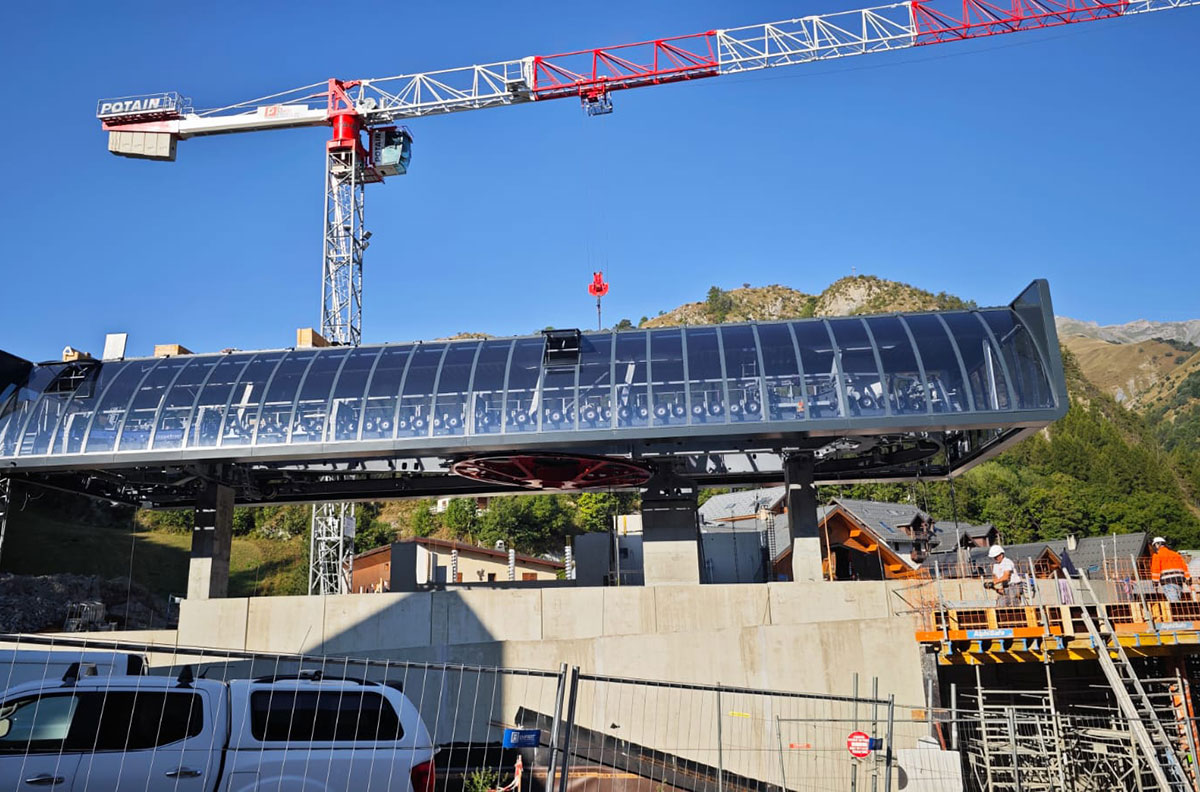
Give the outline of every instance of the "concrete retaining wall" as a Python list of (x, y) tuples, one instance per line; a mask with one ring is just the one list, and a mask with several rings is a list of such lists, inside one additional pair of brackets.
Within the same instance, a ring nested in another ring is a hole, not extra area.
[(896, 584), (882, 582), (782, 583), (751, 585), (689, 585), (645, 587), (457, 591), (185, 601), (181, 606), (179, 645), (253, 651), (332, 654), (532, 668), (555, 669), (563, 662), (580, 666), (585, 672), (684, 682), (716, 683), (781, 690), (850, 693), (854, 671), (865, 681), (878, 676), (881, 694), (893, 693), (902, 702), (919, 705), (924, 698), (920, 649), (913, 639), (914, 620), (899, 612), (907, 607), (894, 591)]

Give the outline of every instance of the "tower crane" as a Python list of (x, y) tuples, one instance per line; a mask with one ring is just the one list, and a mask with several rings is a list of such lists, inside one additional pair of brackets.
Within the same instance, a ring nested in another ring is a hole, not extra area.
[[(576, 96), (589, 116), (611, 113), (614, 91), (699, 79), (1126, 16), (1196, 5), (1200, 0), (1005, 0), (1004, 4), (982, 0), (909, 0), (893, 4), (545, 56), (533, 56), (481, 65), (371, 79), (329, 80), (214, 109), (196, 111), (189, 100), (174, 92), (101, 100), (96, 109), (112, 153), (128, 157), (174, 161), (178, 141), (201, 136), (319, 126), (333, 128), (326, 146), (325, 211), (323, 234), (321, 332), (331, 343), (356, 345), (361, 342), (363, 256), (371, 233), (364, 228), (364, 186), (406, 173), (412, 155), (412, 135), (397, 122), (432, 115)], [(314, 508), (309, 593), (347, 592), (352, 552), (344, 535), (346, 505), (328, 504)]]

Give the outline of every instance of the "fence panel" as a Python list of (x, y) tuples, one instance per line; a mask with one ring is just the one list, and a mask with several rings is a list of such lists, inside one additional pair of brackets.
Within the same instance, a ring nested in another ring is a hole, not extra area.
[(882, 740), (887, 735), (888, 700), (697, 685), (582, 674), (573, 689), (575, 702), (567, 752), (572, 779), (606, 779), (614, 792), (764, 792), (768, 790), (795, 790), (799, 792), (855, 789), (856, 782), (874, 776), (881, 791), (887, 763), (885, 752), (876, 750), (869, 759), (855, 759), (846, 747), (849, 734), (861, 730)]
[[(436, 782), (431, 792), (483, 792), (513, 783), (519, 757), (524, 788), (546, 786), (554, 716), (566, 683), (566, 671), (496, 668), (360, 657), (241, 652), (45, 636), (0, 635), (0, 779), (44, 775), (47, 783), (67, 789), (211, 789), (198, 783), (162, 786), (161, 773), (185, 770), (235, 783), (262, 784), (284, 772), (324, 789), (354, 791), (408, 789), (413, 768), (422, 759), (420, 728), (404, 716), (405, 708), (376, 703), (383, 685), (401, 691), (428, 733), (422, 753), (434, 755)], [(169, 702), (180, 691), (200, 691), (198, 702), (178, 714)], [(548, 727), (540, 733), (525, 732), (526, 743), (506, 745), (506, 731), (536, 728), (543, 723)], [(226, 753), (226, 740), (246, 730), (256, 738)], [(214, 684), (253, 679), (257, 683), (239, 698), (235, 687)], [(167, 744), (156, 738), (179, 727), (190, 737)], [(112, 745), (111, 722), (119, 716), (130, 724)], [(65, 714), (54, 709), (65, 696), (74, 710)], [(232, 701), (224, 716), (213, 699)], [(398, 722), (405, 735), (387, 734)], [(262, 788), (290, 788), (279, 780)]]

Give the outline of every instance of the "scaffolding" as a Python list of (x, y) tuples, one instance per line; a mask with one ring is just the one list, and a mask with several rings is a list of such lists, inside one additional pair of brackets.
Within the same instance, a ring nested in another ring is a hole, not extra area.
[(1178, 705), (1185, 683), (1179, 677), (1141, 680), (1158, 713), (1155, 720), (1167, 724), (1178, 738), (1170, 755), (1149, 759), (1139, 742), (1138, 732), (1145, 729), (1145, 720), (1126, 718), (1107, 685), (1094, 686), (1084, 695), (1073, 696), (1057, 689), (1047, 668), (1045, 688), (1029, 690), (984, 688), (977, 676), (976, 688), (955, 693), (954, 716), (948, 719), (952, 733), (952, 743), (961, 749), (968, 790), (983, 792), (1104, 792), (1124, 790), (1172, 792), (1197, 789), (1194, 772), (1174, 776), (1165, 769), (1195, 754), (1195, 743), (1189, 720)]

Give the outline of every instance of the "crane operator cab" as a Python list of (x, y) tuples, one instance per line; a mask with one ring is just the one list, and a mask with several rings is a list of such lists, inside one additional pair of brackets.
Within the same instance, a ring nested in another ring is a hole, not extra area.
[(412, 154), (412, 136), (406, 127), (379, 127), (370, 130), (371, 160), (377, 173), (383, 177), (406, 174)]

